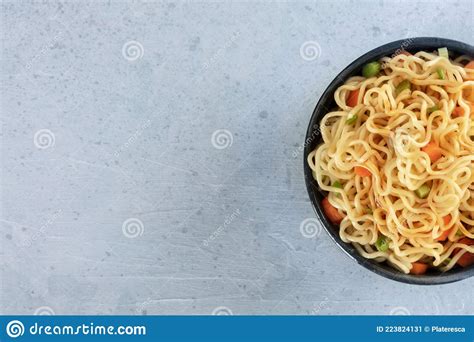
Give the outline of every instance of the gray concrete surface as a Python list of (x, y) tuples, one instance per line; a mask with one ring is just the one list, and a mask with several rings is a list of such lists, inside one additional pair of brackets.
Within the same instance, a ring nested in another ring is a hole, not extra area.
[(413, 36), (443, 36), (473, 44), (473, 1), (269, 2), (252, 3), (131, 1), (127, 2), (2, 2), (1, 104), (2, 127), (1, 152), (0, 276), (1, 280), (0, 313), (7, 314), (53, 313), (58, 314), (381, 314), (474, 314), (473, 279), (449, 285), (430, 287), (411, 286), (390, 281), (361, 268), (341, 252), (315, 222), (304, 184), (300, 148), (314, 103), (334, 76), (357, 56), (384, 43)]

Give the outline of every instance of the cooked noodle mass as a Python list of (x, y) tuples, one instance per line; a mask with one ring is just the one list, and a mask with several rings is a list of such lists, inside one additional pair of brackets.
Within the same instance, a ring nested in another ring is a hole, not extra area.
[(423, 274), (430, 268), (446, 271), (454, 267), (466, 267), (474, 263), (474, 62), (464, 55), (451, 61), (446, 48), (441, 48), (436, 52), (419, 52), (413, 55), (406, 52), (370, 63), (363, 67), (361, 76), (352, 77), (335, 91), (334, 97), (338, 108), (326, 114), (319, 125), (323, 141), (307, 158), (320, 189), (328, 193), (322, 204), (327, 218), (339, 227), (340, 238), (347, 243), (352, 243), (363, 257), (381, 262), (386, 262), (405, 273)]

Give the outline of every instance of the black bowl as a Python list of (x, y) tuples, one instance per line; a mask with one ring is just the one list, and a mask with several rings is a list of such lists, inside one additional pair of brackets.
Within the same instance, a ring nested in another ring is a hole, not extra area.
[(355, 60), (348, 66), (334, 79), (323, 93), (314, 110), (308, 127), (304, 147), (304, 170), (307, 189), (314, 209), (325, 229), (338, 246), (344, 250), (352, 259), (369, 270), (375, 273), (390, 279), (410, 284), (433, 285), (449, 283), (468, 278), (474, 275), (474, 265), (467, 268), (454, 268), (446, 273), (431, 271), (424, 275), (415, 275), (405, 274), (384, 263), (380, 263), (362, 257), (352, 245), (342, 241), (339, 235), (339, 227), (330, 223), (323, 213), (321, 202), (324, 196), (313, 177), (311, 170), (307, 162), (307, 155), (320, 144), (322, 138), (319, 132), (319, 124), (324, 115), (332, 108), (337, 107), (334, 98), (334, 91), (350, 77), (361, 74), (362, 65), (385, 56), (391, 56), (403, 50), (413, 53), (420, 51), (434, 51), (441, 47), (447, 47), (451, 57), (462, 55), (474, 56), (474, 47), (464, 43), (448, 39), (428, 37), (420, 37), (418, 38), (410, 38), (389, 43), (372, 50)]

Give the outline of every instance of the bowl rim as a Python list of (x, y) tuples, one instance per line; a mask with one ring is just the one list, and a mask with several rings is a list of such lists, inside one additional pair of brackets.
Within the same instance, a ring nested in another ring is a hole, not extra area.
[(389, 279), (404, 283), (420, 285), (438, 285), (456, 282), (474, 276), (474, 265), (464, 269), (457, 269), (453, 271), (434, 273), (419, 276), (403, 273), (384, 263), (379, 263), (373, 260), (367, 259), (360, 255), (352, 244), (343, 242), (339, 235), (339, 227), (329, 222), (323, 213), (319, 198), (323, 195), (318, 189), (316, 182), (313, 178), (311, 170), (307, 162), (307, 156), (315, 148), (321, 137), (318, 131), (319, 123), (324, 115), (329, 111), (326, 104), (333, 101), (334, 91), (350, 77), (356, 74), (360, 74), (360, 70), (364, 64), (382, 57), (393, 55), (403, 49), (409, 52), (415, 52), (425, 50), (431, 51), (440, 47), (447, 47), (450, 53), (454, 52), (458, 55), (464, 54), (474, 57), (474, 47), (462, 42), (450, 39), (434, 37), (413, 37), (390, 42), (375, 48), (355, 59), (334, 78), (326, 88), (320, 97), (311, 116), (305, 137), (303, 158), (305, 182), (312, 206), (323, 227), (333, 241), (337, 245), (353, 260), (370, 271)]

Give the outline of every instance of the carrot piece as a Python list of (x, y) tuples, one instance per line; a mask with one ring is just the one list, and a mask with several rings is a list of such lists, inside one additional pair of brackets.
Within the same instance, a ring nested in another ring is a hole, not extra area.
[(359, 166), (355, 166), (354, 170), (356, 174), (362, 177), (370, 177), (372, 175), (370, 171), (367, 168)]
[(462, 267), (467, 267), (473, 264), (474, 264), (474, 253), (471, 253), (467, 252), (464, 254), (458, 259), (457, 264), (461, 266)]
[(322, 204), (322, 205), (324, 212), (329, 220), (334, 224), (339, 224), (342, 220), (344, 217), (335, 207), (331, 205), (327, 197), (323, 199)]
[(357, 105), (359, 93), (359, 89), (357, 89), (350, 92), (347, 101), (347, 105), (350, 107), (354, 107)]
[[(467, 69), (474, 69), (474, 61), (470, 61), (465, 67)], [(466, 76), (467, 78), (465, 79), (469, 80), (473, 80), (474, 78), (472, 75), (472, 73), (470, 76)]]
[(442, 157), (442, 152), (438, 145), (434, 142), (433, 141), (429, 143), (426, 146), (421, 149), (423, 152), (427, 153), (432, 163), (436, 162), (438, 159)]
[[(467, 267), (473, 264), (474, 264), (474, 253), (466, 252), (461, 256), (457, 262), (457, 264), (461, 266), (462, 267)], [(471, 246), (469, 245), (474, 245), (474, 240), (467, 238), (463, 238), (457, 242), (461, 243)], [(455, 249), (453, 253), (454, 255), (458, 253), (460, 249), (458, 248), (459, 249)]]
[[(458, 106), (456, 106), (452, 113), (452, 117), (459, 117), (463, 116), (465, 111), (464, 110), (462, 107)], [(474, 104), (469, 104), (471, 114), (470, 114), (472, 118), (474, 115)]]
[(409, 52), (405, 50), (403, 50), (399, 53), (407, 56), (411, 56), (413, 55)]
[[(445, 241), (448, 237), (451, 231), (451, 229), (449, 229), (444, 231), (443, 231), (441, 235), (435, 240), (437, 241)], [(451, 215), (446, 215), (448, 216), (443, 217), (443, 221), (445, 226), (447, 226), (451, 220)]]
[(420, 275), (426, 273), (427, 269), (428, 269), (428, 265), (424, 263), (419, 262), (415, 262), (413, 263), (412, 264), (412, 269), (411, 267), (410, 272), (411, 274)]
[(464, 254), (458, 259), (457, 264), (461, 266), (462, 267), (467, 267), (473, 264), (474, 264), (474, 254), (472, 253), (467, 252)]
[(458, 106), (456, 106), (453, 111), (452, 114), (453, 117), (459, 117), (464, 115), (464, 109), (462, 107)]

